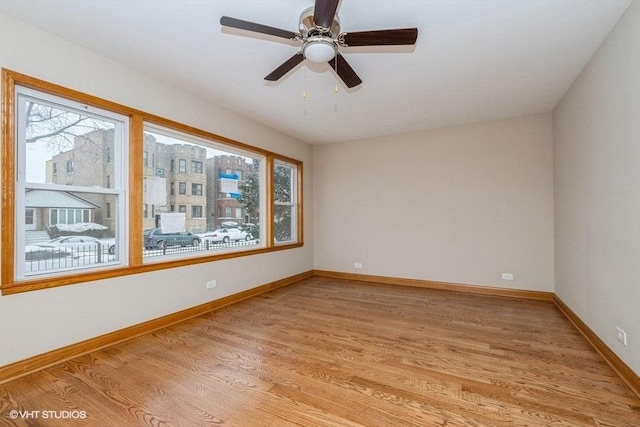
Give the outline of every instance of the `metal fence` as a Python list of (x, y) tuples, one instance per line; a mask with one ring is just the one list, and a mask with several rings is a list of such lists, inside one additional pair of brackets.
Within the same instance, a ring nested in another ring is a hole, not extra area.
[(241, 248), (253, 246), (259, 244), (259, 239), (253, 240), (223, 243), (219, 242), (216, 243), (206, 240), (197, 245), (188, 245), (182, 246), (178, 245), (172, 246), (165, 246), (161, 248), (153, 249), (145, 249), (143, 253), (143, 257), (150, 257), (191, 253), (218, 251), (236, 248)]
[[(28, 274), (49, 272), (117, 262), (119, 258), (117, 251), (113, 249), (113, 245), (102, 245), (86, 247), (60, 247), (26, 246), (25, 251), (25, 273)], [(191, 254), (220, 251), (238, 248), (248, 248), (259, 244), (259, 239), (224, 243), (216, 243), (206, 240), (197, 245), (181, 246), (177, 245), (154, 249), (143, 249), (144, 258), (170, 255)]]
[(85, 266), (89, 266), (98, 264), (111, 263), (118, 260), (115, 249), (110, 251), (110, 245), (97, 245), (99, 246), (73, 247), (27, 246), (25, 249), (25, 273), (45, 272), (50, 271), (62, 270)]

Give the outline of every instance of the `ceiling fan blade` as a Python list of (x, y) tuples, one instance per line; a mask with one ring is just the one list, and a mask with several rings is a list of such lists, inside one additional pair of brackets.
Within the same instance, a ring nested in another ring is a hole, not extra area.
[(220, 19), (220, 25), (260, 33), (261, 33), (294, 40), (300, 35), (290, 31), (251, 22), (238, 19), (226, 16), (222, 16)]
[(335, 70), (338, 75), (343, 81), (347, 87), (351, 88), (357, 86), (363, 82), (339, 52), (329, 63), (333, 70)]
[(329, 29), (332, 25), (336, 12), (339, 0), (315, 0), (314, 12), (313, 17), (315, 25), (321, 27)]
[(286, 61), (263, 79), (271, 81), (277, 81), (296, 66), (303, 61), (304, 58), (302, 52), (299, 52), (293, 56)]
[(347, 46), (362, 46), (385, 45), (411, 45), (416, 43), (418, 32), (418, 28), (405, 28), (403, 29), (395, 29), (368, 31), (345, 33), (343, 37), (344, 43)]

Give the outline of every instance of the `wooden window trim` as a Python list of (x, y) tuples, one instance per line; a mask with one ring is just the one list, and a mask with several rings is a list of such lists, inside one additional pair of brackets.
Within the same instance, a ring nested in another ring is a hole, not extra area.
[[(0, 241), (2, 258), (1, 262), (0, 285), (2, 295), (6, 295), (154, 271), (296, 248), (303, 247), (302, 162), (270, 151), (171, 120), (150, 114), (113, 102), (3, 68), (2, 73), (2, 128), (3, 132), (2, 155), (2, 177), (1, 224), (3, 231)], [(15, 280), (15, 234), (16, 230), (15, 215), (15, 163), (16, 153), (15, 135), (16, 127), (16, 107), (15, 102), (16, 86), (22, 86), (120, 114), (129, 117), (129, 159), (142, 159), (144, 123), (154, 124), (205, 139), (212, 142), (264, 156), (266, 160), (266, 192), (267, 200), (265, 217), (266, 237), (265, 246), (255, 249), (159, 261), (145, 264), (143, 260), (143, 222), (142, 213), (144, 168), (141, 161), (129, 161), (129, 212), (128, 259), (123, 261), (128, 265), (81, 273), (75, 272), (59, 275)], [(297, 241), (287, 244), (274, 245), (272, 217), (273, 209), (273, 167), (276, 159), (297, 165), (298, 175), (298, 230)]]

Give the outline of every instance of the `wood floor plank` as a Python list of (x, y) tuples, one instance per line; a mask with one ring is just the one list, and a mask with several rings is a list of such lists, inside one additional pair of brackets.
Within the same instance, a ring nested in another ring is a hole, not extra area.
[[(261, 426), (595, 426), (640, 427), (640, 401), (551, 302), (527, 300), (313, 277), (112, 347), (97, 351), (0, 386), (0, 426), (183, 426), (190, 425)], [(86, 411), (83, 419), (9, 417), (10, 411)]]

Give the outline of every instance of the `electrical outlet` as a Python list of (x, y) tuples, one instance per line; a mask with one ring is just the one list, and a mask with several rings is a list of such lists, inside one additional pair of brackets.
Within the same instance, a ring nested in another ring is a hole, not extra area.
[(627, 344), (627, 335), (625, 331), (618, 327), (616, 327), (616, 339), (626, 346)]
[(512, 280), (514, 279), (514, 275), (510, 273), (502, 273), (502, 279), (505, 280)]
[(217, 285), (216, 280), (206, 281), (206, 289), (212, 289), (216, 287)]
[(362, 267), (362, 263), (358, 263), (358, 262), (354, 264), (354, 267), (357, 269), (361, 269)]

